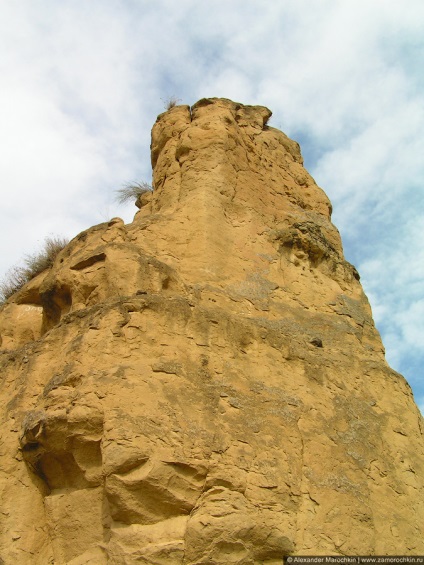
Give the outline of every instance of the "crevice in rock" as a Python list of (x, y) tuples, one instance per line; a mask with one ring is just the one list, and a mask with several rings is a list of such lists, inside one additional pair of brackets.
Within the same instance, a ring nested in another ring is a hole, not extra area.
[(70, 267), (71, 270), (81, 270), (93, 265), (94, 264), (98, 262), (103, 262), (106, 258), (106, 254), (102, 252), (102, 253), (97, 254), (89, 257), (78, 262)]

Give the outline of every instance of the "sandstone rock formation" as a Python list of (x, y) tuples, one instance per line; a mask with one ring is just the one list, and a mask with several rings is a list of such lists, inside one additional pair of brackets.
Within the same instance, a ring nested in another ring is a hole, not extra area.
[(244, 106), (224, 99), (203, 99), (192, 107), (178, 106), (159, 116), (152, 130), (153, 193), (144, 196), (132, 224), (115, 219), (79, 234), (59, 255), (53, 267), (29, 283), (3, 306), (0, 315), (1, 355), (0, 564), (129, 565), (135, 563), (168, 565), (281, 564), (283, 554), (422, 554), (424, 550), (424, 456), (423, 421), (405, 379), (388, 367), (356, 269), (344, 259), (339, 233), (330, 220), (331, 203), (304, 168), (298, 144), (266, 124), (271, 112), (263, 107)]

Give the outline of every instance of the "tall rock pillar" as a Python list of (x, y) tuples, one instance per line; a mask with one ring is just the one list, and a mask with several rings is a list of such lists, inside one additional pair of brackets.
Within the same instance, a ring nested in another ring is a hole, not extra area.
[(0, 309), (2, 442), (0, 452), (0, 556), (5, 564), (156, 564), (171, 565), (276, 565), (284, 555), (411, 555), (424, 553), (424, 456), (423, 421), (406, 380), (390, 368), (356, 269), (344, 259), (339, 233), (331, 221), (331, 203), (304, 168), (298, 144), (266, 123), (271, 113), (264, 107), (244, 106), (225, 99), (203, 99), (192, 107), (178, 106), (159, 116), (152, 130), (153, 190), (130, 225), (116, 218), (80, 233), (59, 255), (53, 267), (23, 287)]

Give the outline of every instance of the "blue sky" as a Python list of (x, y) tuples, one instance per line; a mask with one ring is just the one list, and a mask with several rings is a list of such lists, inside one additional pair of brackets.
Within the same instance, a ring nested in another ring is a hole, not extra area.
[(36, 252), (47, 235), (75, 236), (79, 231), (118, 215), (130, 222), (136, 208), (117, 206), (114, 191), (130, 180), (150, 180), (150, 129), (168, 97), (174, 96), (189, 105), (203, 97), (222, 96), (247, 104), (266, 105), (273, 111), (272, 124), (300, 142), (308, 171), (331, 198), (334, 210), (333, 220), (341, 232), (347, 259), (357, 266), (385, 346), (388, 362), (409, 380), (418, 404), (424, 411), (424, 237), (424, 3), (420, 0), (343, 0), (278, 0), (273, 2), (260, 0), (154, 0), (37, 0), (0, 3), (0, 173), (1, 199), (0, 276), (27, 254)]

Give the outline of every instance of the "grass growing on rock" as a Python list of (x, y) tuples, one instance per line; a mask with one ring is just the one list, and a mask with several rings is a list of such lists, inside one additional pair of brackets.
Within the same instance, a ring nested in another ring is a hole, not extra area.
[(129, 183), (123, 186), (122, 188), (115, 191), (117, 195), (116, 199), (119, 204), (125, 204), (128, 202), (137, 201), (139, 197), (143, 194), (148, 192), (152, 192), (153, 189), (151, 185), (146, 182), (137, 182), (133, 183)]
[(181, 102), (181, 99), (179, 99), (175, 96), (170, 96), (170, 97), (161, 100), (163, 101), (165, 110), (168, 111), (178, 105), (179, 102)]
[(60, 251), (67, 245), (69, 239), (58, 237), (47, 237), (44, 242), (42, 250), (35, 254), (26, 256), (24, 260), (25, 265), (12, 267), (6, 274), (5, 278), (0, 283), (0, 304), (4, 303), (8, 298), (18, 291), (28, 282), (47, 269), (51, 267)]

